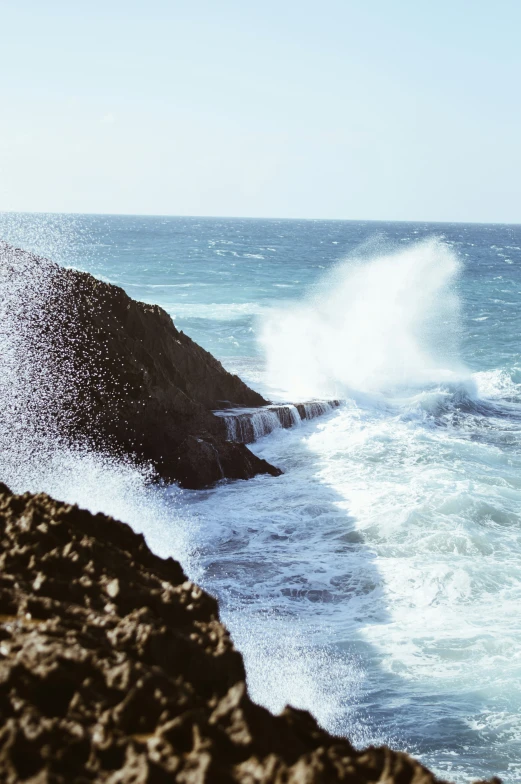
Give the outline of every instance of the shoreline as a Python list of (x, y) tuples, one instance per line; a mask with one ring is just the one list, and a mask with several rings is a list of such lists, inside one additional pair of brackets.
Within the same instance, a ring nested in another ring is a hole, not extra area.
[[(48, 437), (66, 437), (72, 441), (86, 439), (96, 450), (101, 445), (111, 445), (116, 455), (122, 448), (124, 454), (136, 457), (140, 461), (150, 459), (155, 470), (167, 480), (178, 479), (186, 486), (203, 487), (226, 476), (223, 467), (223, 455), (228, 479), (247, 478), (246, 474), (269, 473), (276, 477), (277, 469), (256, 457), (248, 466), (248, 454), (255, 457), (244, 444), (240, 444), (240, 452), (225, 439), (222, 429), (218, 432), (217, 425), (210, 418), (211, 412), (197, 399), (199, 395), (206, 398), (208, 406), (217, 399), (215, 393), (209, 395), (204, 373), (199, 372), (200, 363), (209, 363), (211, 371), (219, 376), (220, 372), (212, 363), (220, 364), (195, 344), (176, 330), (170, 318), (160, 308), (137, 304), (116, 287), (101, 283), (91, 276), (71, 270), (66, 271), (51, 262), (1, 245), (0, 253), (5, 253), (10, 261), (17, 260), (21, 263), (22, 276), (19, 280), (18, 303), (30, 305), (29, 317), (24, 319), (25, 327), (29, 328), (23, 348), (29, 347), (33, 353), (17, 356), (26, 362), (33, 388), (28, 390), (30, 399), (34, 404), (31, 410), (35, 418), (25, 426), (36, 425), (41, 441)], [(49, 500), (42, 502), (43, 506), (31, 496), (22, 502), (3, 489), (15, 525), (22, 525), (22, 543), (14, 542), (14, 552), (24, 548), (32, 535), (32, 520), (36, 520), (39, 533), (35, 534), (41, 546), (44, 557), (57, 548), (46, 550), (46, 539), (51, 517), (62, 515), (63, 506)], [(11, 626), (14, 631), (15, 648), (19, 639), (25, 646), (27, 622), (30, 628), (29, 637), (39, 634), (39, 624), (30, 623), (33, 619), (45, 621), (45, 626), (59, 623), (61, 616), (67, 616), (67, 607), (54, 607), (52, 615), (41, 619), (26, 607), (36, 605), (40, 588), (35, 589), (34, 584), (39, 584), (38, 571), (14, 610), (14, 605), (6, 604), (2, 613), (2, 628)], [(392, 752), (384, 747), (368, 765), (372, 766), (385, 764), (395, 777), (387, 781), (435, 782), (435, 778), (417, 763), (397, 752)], [(186, 366), (189, 372), (184, 377), (162, 387), (161, 395), (157, 396), (157, 380), (161, 381), (164, 376), (164, 362), (159, 358), (165, 345), (170, 346), (173, 342), (185, 348), (191, 358)], [(76, 540), (72, 527), (63, 548), (67, 551), (58, 558), (63, 571), (63, 584), (67, 583), (67, 571), (74, 573), (74, 563), (81, 562), (81, 553), (68, 546)], [(139, 342), (147, 339), (143, 334), (135, 331), (135, 320), (142, 327), (142, 319), (148, 319), (153, 326), (148, 355), (152, 361), (152, 370), (138, 366), (143, 356)], [(151, 451), (147, 453), (148, 445), (139, 440), (139, 434), (148, 433), (151, 419), (143, 416), (141, 410), (144, 406), (142, 391), (148, 396), (152, 391), (159, 402), (155, 409), (152, 429), (149, 434)], [(185, 453), (174, 452), (176, 458), (186, 460), (187, 469), (182, 474), (177, 467), (160, 468), (162, 459), (174, 442), (178, 450), (184, 445)], [(342, 763), (334, 762), (333, 767), (339, 776), (345, 774), (353, 763), (351, 759), (354, 752), (347, 741), (338, 741), (343, 744)], [(43, 380), (46, 384), (45, 391), (59, 392), (58, 402), (64, 405), (49, 409), (49, 398), (46, 394), (40, 399), (34, 399), (35, 386)], [(245, 402), (250, 394), (255, 395), (245, 384), (230, 381), (233, 377), (227, 374), (218, 380), (225, 385), (218, 390), (239, 389)], [(31, 297), (27, 298), (27, 280), (24, 276), (32, 268), (40, 271), (44, 269), (45, 285), (38, 290), (38, 278), (30, 291)], [(151, 442), (165, 429), (165, 421), (173, 436), (172, 442), (164, 442), (160, 453), (153, 454), (154, 446)], [(333, 774), (312, 766), (309, 770), (310, 781), (334, 781)], [(51, 669), (59, 675), (66, 675), (66, 660), (61, 655), (51, 659)], [(102, 307), (115, 305), (122, 317), (112, 322)], [(125, 423), (125, 427), (104, 434), (103, 428), (113, 423), (115, 417)], [(113, 369), (118, 363), (121, 349), (127, 352), (123, 369), (119, 366), (117, 374), (113, 376)], [(68, 512), (74, 520), (76, 513), (83, 526), (89, 513), (77, 511)], [(320, 730), (322, 743), (334, 745), (339, 739), (329, 740), (333, 737)], [(273, 771), (262, 772), (262, 781), (278, 781)], [(64, 599), (74, 615), (75, 600), (72, 595), (67, 594)], [(131, 741), (124, 754), (135, 759), (136, 751)], [(30, 523), (28, 531), (23, 530), (25, 515), (24, 509), (28, 509)], [(55, 631), (66, 639), (69, 632), (67, 628), (56, 627)], [(230, 446), (239, 463), (235, 465), (231, 457), (226, 463), (226, 455), (230, 450)], [(203, 751), (198, 745), (194, 764), (199, 765)], [(413, 778), (401, 778), (403, 765), (405, 770), (411, 769)], [(110, 528), (107, 517), (97, 515), (103, 522), (104, 531)], [(146, 738), (147, 751), (139, 751), (138, 756), (144, 754), (148, 766), (148, 742), (153, 738)], [(120, 621), (132, 614), (137, 606), (126, 606), (129, 612), (123, 615)], [(15, 570), (8, 581), (16, 584), (19, 575)], [(99, 548), (105, 539), (103, 534), (93, 548), (100, 552)], [(2, 555), (7, 556), (12, 548), (4, 544)], [(376, 779), (360, 777), (352, 781), (368, 782)], [(76, 326), (71, 334), (64, 334), (74, 321)], [(142, 709), (141, 713), (146, 724), (148, 709)], [(21, 574), (26, 567), (23, 557), (20, 562)], [(131, 595), (133, 577), (127, 576)], [(156, 372), (154, 383), (150, 385), (150, 374)], [(251, 733), (252, 743), (261, 740)], [(38, 368), (34, 363), (39, 357), (42, 363)], [(306, 767), (305, 763), (298, 762), (299, 770)], [(97, 619), (94, 625), (103, 627), (103, 623)], [(172, 398), (174, 402), (172, 409), (167, 409)], [(52, 324), (53, 332), (49, 334), (48, 324)], [(33, 687), (28, 692), (29, 705)], [(105, 782), (109, 778), (92, 779)], [(136, 732), (133, 736), (151, 733)], [(183, 439), (179, 437), (178, 429), (182, 431)], [(42, 324), (41, 314), (47, 315)], [(120, 579), (116, 574), (110, 581)], [(174, 748), (169, 757), (176, 756)], [(10, 777), (20, 775), (11, 771)], [(192, 392), (187, 395), (188, 383)], [(37, 558), (31, 568), (36, 569)], [(160, 332), (159, 347), (156, 338)], [(186, 471), (192, 471), (193, 480)], [(226, 682), (227, 675), (223, 672), (222, 676)], [(79, 380), (75, 377), (73, 373), (79, 373)], [(230, 395), (232, 403), (238, 402)], [(194, 757), (193, 748), (188, 753)], [(246, 776), (246, 772), (241, 770), (241, 776)], [(301, 775), (294, 770), (291, 775)], [(267, 750), (268, 757), (274, 750)], [(176, 631), (175, 623), (170, 630)], [(319, 730), (313, 728), (311, 735)], [(248, 777), (236, 779), (247, 781)], [(56, 748), (61, 748), (61, 739)], [(48, 529), (43, 532), (40, 525)], [(15, 726), (18, 718), (14, 714)], [(186, 427), (187, 418), (191, 425)], [(97, 564), (94, 560), (93, 565), (96, 570)], [(9, 782), (18, 780), (12, 777)], [(267, 469), (260, 472), (259, 467)]]
[(251, 701), (246, 686), (244, 664), (219, 617), (217, 601), (189, 581), (177, 561), (157, 557), (127, 524), (56, 501), (44, 494), (15, 496), (4, 484), (0, 488), (0, 530), (2, 537), (0, 596), (0, 705), (6, 719), (0, 731), (0, 772), (6, 784), (27, 780), (67, 784), (72, 781), (112, 782), (129, 780), (159, 784), (170, 781), (245, 782), (322, 782), (444, 784), (413, 758), (385, 747), (355, 750), (346, 738), (335, 737), (320, 728), (308, 712), (287, 707), (278, 717)]

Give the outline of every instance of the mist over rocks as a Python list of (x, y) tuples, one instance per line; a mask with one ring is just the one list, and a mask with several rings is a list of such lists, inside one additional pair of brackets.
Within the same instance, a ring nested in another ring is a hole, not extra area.
[(127, 525), (101, 514), (95, 515), (42, 494), (15, 495), (0, 483), (0, 780), (6, 784), (68, 784), (72, 782), (114, 784), (202, 783), (317, 784), (344, 782), (351, 784), (436, 784), (436, 777), (410, 756), (384, 747), (356, 751), (347, 739), (332, 736), (320, 728), (309, 713), (288, 707), (277, 717), (250, 701), (243, 662), (220, 619), (216, 601), (187, 579), (178, 562), (153, 555), (143, 539)]
[(16, 452), (31, 432), (34, 448), (43, 452), (50, 442), (81, 444), (97, 450), (104, 450), (152, 465), (159, 478), (191, 488), (201, 488), (224, 478), (246, 479), (260, 473), (278, 475), (282, 472), (250, 452), (244, 444), (228, 443), (224, 423), (210, 412), (226, 406), (264, 406), (268, 401), (222, 367), (219, 361), (176, 328), (171, 318), (162, 308), (134, 301), (120, 288), (97, 279), (87, 273), (61, 267), (51, 261), (0, 242), (0, 402), (4, 429), (1, 448)]

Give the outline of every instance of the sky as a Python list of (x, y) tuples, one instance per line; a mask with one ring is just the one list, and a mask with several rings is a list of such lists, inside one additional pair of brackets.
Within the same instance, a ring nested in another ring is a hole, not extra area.
[(320, 0), (146, 0), (66, 0), (0, 0), (0, 211), (71, 212), (385, 220), (521, 222), (521, 3), (517, 0)]

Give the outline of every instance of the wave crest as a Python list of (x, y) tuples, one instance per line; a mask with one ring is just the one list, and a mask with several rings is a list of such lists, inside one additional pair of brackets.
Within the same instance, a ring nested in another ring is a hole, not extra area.
[(459, 359), (460, 307), (454, 285), (460, 272), (461, 263), (451, 248), (438, 238), (431, 238), (405, 249), (377, 255), (362, 261), (350, 258), (336, 266), (305, 300), (272, 310), (264, 316), (260, 340), (266, 354), (268, 379), (273, 385), (286, 391), (289, 396), (347, 396), (354, 391), (383, 392), (406, 386), (419, 386), (437, 381), (448, 382), (468, 375)]

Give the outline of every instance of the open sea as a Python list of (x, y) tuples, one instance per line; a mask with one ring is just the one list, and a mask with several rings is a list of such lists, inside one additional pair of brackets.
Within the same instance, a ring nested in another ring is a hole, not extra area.
[(219, 598), (223, 617), (245, 658), (251, 695), (275, 712), (288, 703), (311, 710), (326, 729), (349, 736), (356, 745), (387, 744), (410, 752), (443, 776), (458, 783), (497, 774), (508, 784), (521, 781), (521, 226), (114, 216), (0, 215), (0, 238), (123, 287), (131, 297), (165, 307), (178, 327), (219, 358), (225, 367), (276, 402), (340, 397), (343, 406), (325, 416), (261, 438), (251, 449), (285, 471), (283, 477), (225, 483), (203, 492), (151, 486), (140, 471), (101, 455), (55, 450), (45, 460), (31, 454), (31, 433), (27, 433), (27, 459), (0, 454), (0, 478), (17, 491), (40, 490), (124, 520), (144, 533), (155, 551), (179, 558), (188, 574)]

